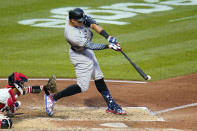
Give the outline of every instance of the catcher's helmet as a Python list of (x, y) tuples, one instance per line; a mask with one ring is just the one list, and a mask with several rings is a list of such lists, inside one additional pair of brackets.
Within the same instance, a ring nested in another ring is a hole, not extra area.
[(6, 118), (1, 120), (0, 128), (3, 129), (7, 129), (12, 127), (12, 120), (10, 118)]
[(84, 21), (85, 20), (84, 15), (85, 17), (84, 12), (81, 8), (76, 8), (74, 9), (69, 11), (69, 17), (70, 21), (72, 19), (74, 19), (78, 21)]
[(23, 85), (25, 82), (28, 82), (28, 78), (23, 74), (21, 73), (15, 72), (11, 74), (8, 78), (8, 83), (9, 85), (17, 88), (21, 94), (24, 94), (23, 89), (22, 91)]

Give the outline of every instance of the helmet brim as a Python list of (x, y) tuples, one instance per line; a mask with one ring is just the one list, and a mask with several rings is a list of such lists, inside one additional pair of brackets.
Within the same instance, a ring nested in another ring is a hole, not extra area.
[(80, 18), (78, 19), (74, 19), (81, 22), (83, 22), (85, 21), (85, 18)]

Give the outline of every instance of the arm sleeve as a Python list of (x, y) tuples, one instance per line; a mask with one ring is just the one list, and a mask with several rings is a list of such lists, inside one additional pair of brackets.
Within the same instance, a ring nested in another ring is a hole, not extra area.
[(89, 42), (87, 42), (84, 47), (87, 49), (96, 50), (102, 50), (108, 48), (108, 45), (102, 44), (96, 44)]

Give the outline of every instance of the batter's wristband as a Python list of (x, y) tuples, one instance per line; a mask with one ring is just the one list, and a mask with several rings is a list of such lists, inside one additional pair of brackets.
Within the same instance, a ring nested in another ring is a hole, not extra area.
[(107, 40), (109, 36), (108, 34), (107, 34), (105, 30), (103, 30), (99, 33), (106, 38)]
[(108, 44), (107, 46), (106, 44), (105, 46), (104, 50), (105, 49), (109, 48)]

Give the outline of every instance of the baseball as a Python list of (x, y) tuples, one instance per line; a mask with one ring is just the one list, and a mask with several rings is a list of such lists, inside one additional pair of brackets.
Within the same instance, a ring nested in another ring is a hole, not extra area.
[(146, 80), (151, 80), (151, 76), (149, 75), (147, 75), (148, 79)]

